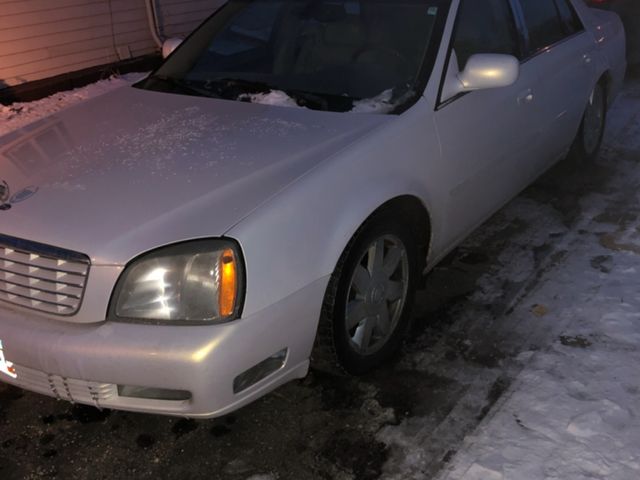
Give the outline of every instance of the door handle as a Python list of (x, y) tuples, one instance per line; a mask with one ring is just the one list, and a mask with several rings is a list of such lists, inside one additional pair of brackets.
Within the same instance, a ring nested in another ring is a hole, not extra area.
[(584, 54), (583, 56), (583, 60), (585, 64), (585, 65), (589, 66), (590, 65), (592, 61), (592, 57), (588, 54)]
[(518, 104), (521, 105), (529, 104), (529, 103), (533, 102), (534, 98), (533, 90), (531, 89), (527, 89), (519, 94), (517, 98)]

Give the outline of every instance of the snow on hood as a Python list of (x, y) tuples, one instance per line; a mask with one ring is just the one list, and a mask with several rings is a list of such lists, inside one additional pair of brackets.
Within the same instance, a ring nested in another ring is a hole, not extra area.
[(223, 235), (229, 228), (280, 190), (323, 160), (389, 119), (385, 116), (362, 116), (357, 119), (350, 115), (297, 108), (282, 109), (248, 103), (153, 92), (125, 87), (79, 104), (0, 137), (0, 181), (7, 182), (12, 195), (22, 192), (10, 210), (0, 212), (2, 233), (88, 253), (96, 264), (122, 263), (144, 250), (188, 238)]

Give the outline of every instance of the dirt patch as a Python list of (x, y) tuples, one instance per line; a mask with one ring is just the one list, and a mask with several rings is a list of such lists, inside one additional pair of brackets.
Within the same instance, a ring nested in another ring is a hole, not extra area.
[(474, 251), (470, 251), (468, 252), (464, 252), (459, 256), (458, 261), (464, 264), (471, 265), (476, 265), (488, 263), (490, 259), (488, 255), (482, 252)]
[(358, 409), (363, 403), (364, 399), (363, 392), (358, 388), (358, 384), (354, 377), (333, 375), (314, 370), (313, 375), (313, 382), (321, 388), (321, 399), (323, 409), (328, 411), (335, 410), (345, 410)]
[(68, 419), (84, 424), (93, 423), (99, 423), (103, 422), (111, 415), (111, 411), (106, 409), (98, 409), (94, 407), (82, 405), (74, 405), (71, 409)]
[(610, 273), (611, 267), (612, 257), (609, 255), (600, 255), (592, 258), (590, 262), (591, 267), (604, 273)]
[(575, 336), (560, 336), (559, 338), (562, 345), (574, 348), (587, 348), (591, 346), (592, 342), (586, 338), (580, 335)]
[(377, 374), (373, 382), (377, 387), (376, 399), (382, 408), (392, 408), (395, 413), (396, 420), (399, 424), (404, 418), (417, 416), (422, 417), (431, 415), (443, 418), (451, 410), (451, 405), (448, 399), (459, 397), (464, 387), (453, 380), (439, 375), (416, 371), (385, 371)]
[(487, 394), (487, 402), (483, 408), (478, 416), (479, 421), (483, 419), (489, 412), (493, 406), (503, 394), (507, 390), (511, 384), (511, 379), (504, 377), (499, 377), (492, 385)]
[(536, 304), (531, 307), (531, 313), (537, 317), (542, 317), (546, 316), (549, 312), (548, 308), (544, 305), (538, 304)]
[(323, 448), (321, 453), (323, 457), (336, 466), (341, 471), (352, 474), (355, 480), (376, 480), (382, 475), (382, 468), (389, 455), (388, 448), (385, 444), (372, 438), (363, 438), (359, 432), (351, 430), (341, 430), (329, 439)]
[(603, 233), (600, 237), (600, 244), (605, 248), (615, 251), (623, 251), (635, 254), (640, 256), (640, 245), (632, 243), (628, 243), (619, 241), (615, 234), (607, 233)]
[(192, 432), (198, 428), (198, 425), (196, 421), (192, 419), (180, 419), (172, 426), (171, 430), (175, 437), (179, 438)]
[(483, 367), (492, 368), (498, 367), (509, 355), (505, 352), (501, 350), (491, 337), (473, 340), (464, 335), (452, 333), (445, 340), (446, 345), (449, 347), (446, 353), (446, 359), (453, 360), (460, 358), (468, 362), (476, 364)]

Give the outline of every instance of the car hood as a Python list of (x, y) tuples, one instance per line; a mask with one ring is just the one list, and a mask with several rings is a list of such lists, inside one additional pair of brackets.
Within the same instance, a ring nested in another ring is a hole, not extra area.
[(154, 247), (186, 239), (222, 235), (253, 210), (319, 163), (393, 117), (389, 116), (333, 113), (152, 92), (130, 87), (124, 87), (34, 123), (0, 138), (0, 201), (0, 233), (28, 239), (88, 254), (96, 265), (116, 265), (125, 263), (138, 254)]

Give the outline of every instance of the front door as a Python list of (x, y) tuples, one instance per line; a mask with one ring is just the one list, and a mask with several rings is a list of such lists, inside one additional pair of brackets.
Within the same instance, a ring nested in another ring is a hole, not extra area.
[[(447, 98), (446, 87), (435, 115), (435, 121), (441, 144), (449, 191), (445, 230), (447, 241), (456, 242), (521, 190), (535, 175), (535, 161), (540, 143), (541, 115), (535, 87), (536, 72), (526, 64), (521, 66), (519, 79), (512, 86), (475, 91)], [(464, 69), (467, 60), (472, 54), (489, 53), (509, 54), (520, 58), (522, 53), (509, 0), (461, 0), (452, 41), (447, 75), (454, 75)]]

